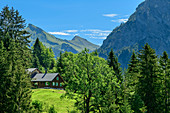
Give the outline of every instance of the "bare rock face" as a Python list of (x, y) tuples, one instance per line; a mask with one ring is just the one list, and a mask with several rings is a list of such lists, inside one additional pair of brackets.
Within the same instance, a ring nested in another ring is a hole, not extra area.
[[(151, 47), (155, 49), (157, 54), (159, 54), (159, 55), (163, 53), (163, 51), (167, 51), (170, 56), (170, 0), (145, 0), (144, 2), (139, 5), (136, 9), (136, 10), (130, 17), (127, 22), (122, 24), (118, 27), (113, 30), (109, 35), (106, 40), (104, 40), (103, 44), (99, 49), (99, 55), (106, 58), (112, 47), (114, 51), (115, 51), (119, 58), (121, 56), (119, 59), (120, 63), (123, 63), (123, 65), (127, 64), (129, 62), (124, 60), (124, 59), (128, 59), (124, 57), (128, 57), (132, 54), (127, 55), (127, 52), (122, 52), (125, 51), (132, 52), (132, 48), (133, 49), (137, 51), (146, 43), (148, 43)], [(126, 53), (126, 54), (124, 54), (122, 53)]]

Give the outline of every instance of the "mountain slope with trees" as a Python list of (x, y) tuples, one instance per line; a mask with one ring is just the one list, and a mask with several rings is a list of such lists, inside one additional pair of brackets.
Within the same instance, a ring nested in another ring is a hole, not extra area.
[(104, 39), (103, 45), (99, 48), (98, 53), (99, 51), (99, 56), (106, 58), (112, 47), (114, 51), (123, 67), (127, 67), (128, 62), (132, 53), (133, 49), (136, 51), (140, 50), (145, 43), (148, 43), (151, 47), (155, 49), (157, 54), (160, 55), (164, 52), (162, 51), (167, 51), (168, 54), (170, 54), (170, 18), (170, 4), (169, 0), (146, 0), (140, 4), (137, 8), (136, 10), (130, 17), (126, 23), (123, 23), (112, 31), (109, 35), (105, 41)]
[(64, 52), (65, 51), (76, 53), (80, 52), (86, 48), (90, 50), (88, 51), (94, 51), (94, 50), (99, 48), (99, 46), (94, 44), (93, 44), (85, 39), (82, 38), (78, 36), (76, 36), (71, 40), (65, 40), (57, 38), (54, 36), (46, 32), (40, 28), (35, 26), (31, 24), (28, 24), (28, 28), (27, 26), (26, 31), (28, 31), (31, 35), (32, 36), (28, 39), (32, 42), (30, 42), (30, 46), (34, 46), (33, 45), (38, 37), (39, 39), (45, 46), (50, 47), (52, 48), (56, 56), (59, 56), (60, 51)]

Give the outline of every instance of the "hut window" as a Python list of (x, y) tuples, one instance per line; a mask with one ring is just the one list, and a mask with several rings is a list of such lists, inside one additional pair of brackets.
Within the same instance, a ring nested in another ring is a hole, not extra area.
[(58, 86), (58, 82), (56, 82), (56, 86)]
[(62, 86), (62, 83), (60, 83), (60, 86)]
[(49, 86), (49, 82), (45, 82), (45, 85), (48, 86)]
[(59, 77), (57, 77), (56, 80), (59, 80)]
[(34, 85), (38, 85), (38, 82), (35, 82)]
[(55, 82), (51, 83), (54, 85), (52, 86), (55, 86)]

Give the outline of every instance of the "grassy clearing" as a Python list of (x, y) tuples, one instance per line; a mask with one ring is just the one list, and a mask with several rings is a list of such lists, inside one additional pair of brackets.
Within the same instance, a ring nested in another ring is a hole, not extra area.
[(35, 100), (37, 100), (43, 102), (45, 104), (45, 108), (46, 106), (50, 106), (54, 105), (55, 109), (56, 109), (57, 113), (67, 113), (68, 111), (75, 110), (74, 106), (75, 100), (68, 99), (64, 98), (65, 99), (60, 99), (61, 95), (62, 95), (66, 92), (64, 90), (48, 89), (33, 89), (32, 92), (33, 92), (32, 97), (33, 102)]

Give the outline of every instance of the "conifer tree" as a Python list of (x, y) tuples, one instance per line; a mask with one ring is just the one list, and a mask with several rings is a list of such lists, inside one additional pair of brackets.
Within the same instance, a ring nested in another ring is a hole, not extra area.
[(134, 51), (133, 51), (130, 62), (129, 63), (131, 64), (128, 64), (128, 73), (139, 73), (139, 60), (138, 60), (136, 55)]
[[(19, 44), (18, 46), (23, 49), (27, 46), (28, 46), (30, 41), (28, 41), (29, 36), (30, 37), (29, 33), (25, 30), (24, 29), (26, 25), (25, 26), (25, 21), (19, 13), (18, 10), (14, 10), (13, 6), (10, 10), (8, 6), (5, 6), (2, 10), (0, 14), (0, 38), (1, 36), (0, 41), (1, 39), (4, 43), (5, 48), (8, 48), (9, 46), (9, 42), (10, 44), (9, 39), (10, 41), (9, 37), (18, 42)], [(10, 36), (8, 37), (5, 37), (8, 32), (8, 35)]]
[(50, 69), (53, 69), (55, 67), (56, 63), (56, 59), (54, 58), (55, 56), (53, 51), (52, 48), (49, 49), (50, 53), (50, 58), (51, 60)]
[(108, 63), (109, 67), (112, 67), (116, 75), (118, 80), (121, 82), (122, 82), (122, 75), (120, 65), (120, 63), (118, 63), (118, 59), (114, 54), (113, 49), (111, 49), (111, 50), (108, 57)]
[(43, 64), (43, 59), (42, 55), (43, 51), (43, 47), (41, 46), (43, 46), (41, 42), (40, 43), (39, 38), (37, 38), (34, 45), (33, 46), (33, 59), (34, 57), (33, 63), (33, 67), (35, 67), (40, 68), (36, 66), (39, 66)]
[[(113, 49), (111, 49), (110, 53), (109, 53), (107, 61), (110, 68), (111, 67), (112, 68), (115, 73), (115, 74), (117, 78), (117, 84), (118, 82), (121, 86), (123, 80), (122, 76), (122, 72), (120, 71), (122, 71), (120, 67), (120, 63), (118, 63), (118, 59), (114, 54)], [(117, 87), (115, 90), (115, 94), (116, 102), (115, 102), (117, 106), (118, 104), (119, 108), (122, 106), (123, 99), (122, 96), (122, 92), (123, 90), (122, 89)]]
[(132, 91), (136, 91), (136, 85), (138, 82), (138, 78), (140, 70), (139, 69), (139, 60), (138, 60), (136, 55), (134, 51), (133, 51), (130, 62), (129, 61), (130, 65), (129, 63), (128, 66), (127, 73), (129, 73), (125, 75), (127, 75), (126, 79), (127, 77), (128, 81), (127, 87), (132, 89), (130, 90)]
[(138, 96), (137, 90), (138, 78), (140, 75), (140, 69), (139, 58), (138, 60), (137, 56), (134, 51), (133, 51), (130, 62), (129, 61), (130, 65), (129, 63), (128, 66), (127, 73), (125, 77), (127, 80), (127, 88), (129, 92), (128, 99), (129, 102), (131, 106), (132, 110), (134, 110), (135, 113), (141, 113), (143, 112), (139, 109), (144, 109), (145, 105), (144, 107), (144, 103), (139, 95)]
[(60, 56), (57, 61), (57, 69), (58, 73), (63, 74), (64, 72), (64, 66), (63, 62), (64, 64), (63, 60), (63, 56), (61, 50), (60, 52)]
[(131, 87), (132, 87), (134, 86), (129, 87), (129, 81), (130, 83), (129, 79), (130, 79), (128, 74), (126, 70), (124, 70), (124, 74), (123, 81), (120, 87), (121, 87), (121, 90), (118, 92), (121, 93), (122, 103), (120, 107), (121, 108), (121, 112), (124, 113), (133, 113), (133, 110), (131, 108), (131, 104), (129, 104), (129, 102), (132, 91)]
[(33, 63), (33, 67), (35, 67), (39, 68), (43, 67), (47, 70), (49, 69), (53, 69), (53, 68), (55, 65), (55, 60), (54, 56), (55, 56), (53, 51), (52, 48), (47, 48), (47, 47), (43, 45), (41, 41), (39, 41), (39, 38), (37, 38), (34, 45), (33, 46), (33, 60), (34, 58)]
[(31, 96), (30, 84), (30, 80), (25, 70), (28, 67), (29, 63), (29, 56), (30, 52), (27, 46), (29, 42), (27, 38), (29, 37), (28, 33), (24, 30), (23, 30), (25, 26), (25, 21), (19, 14), (19, 12), (14, 10), (13, 8), (9, 10), (9, 7), (5, 6), (0, 14), (0, 37), (2, 53), (0, 55), (1, 58), (3, 58), (2, 64), (0, 66), (0, 70), (4, 70), (1, 72), (0, 81), (0, 104), (1, 112), (16, 112), (20, 113), (25, 112), (29, 112), (30, 108)]
[(151, 48), (148, 44), (144, 44), (146, 45), (144, 46), (142, 51), (141, 49), (139, 54), (140, 62), (140, 74), (138, 88), (138, 93), (141, 97), (141, 98), (144, 102), (147, 107), (147, 112), (149, 113), (158, 112), (159, 110), (159, 106), (157, 102), (157, 96), (160, 92), (159, 91), (159, 86), (158, 82), (159, 78), (158, 61), (157, 57), (155, 53), (155, 50)]
[(160, 57), (160, 65), (161, 71), (160, 69), (162, 77), (161, 76), (162, 81), (161, 79), (162, 82), (160, 88), (161, 86), (162, 97), (160, 98), (161, 102), (160, 104), (162, 104), (162, 111), (166, 113), (170, 110), (170, 101), (169, 103), (170, 99), (169, 101), (170, 97), (169, 93), (170, 91), (170, 59), (168, 58), (168, 54), (165, 52), (163, 52), (163, 56)]

